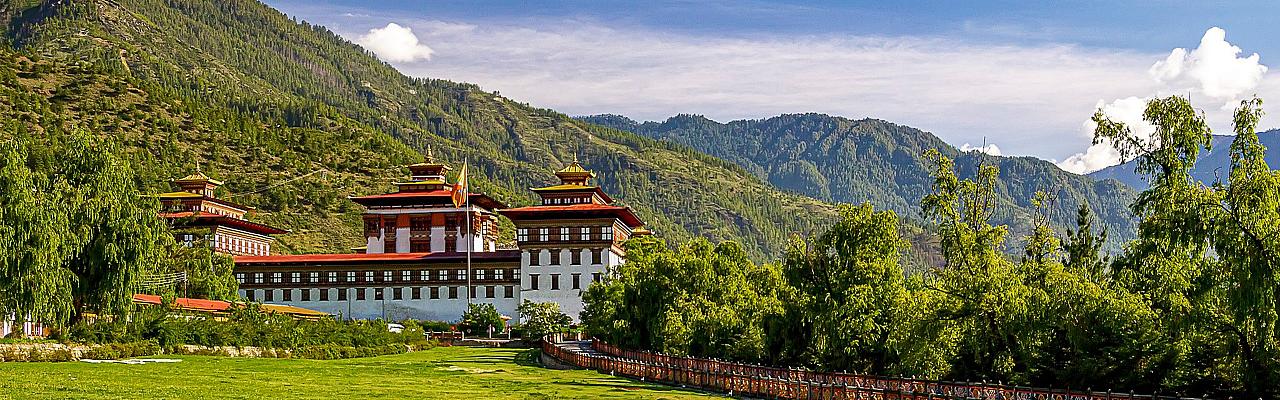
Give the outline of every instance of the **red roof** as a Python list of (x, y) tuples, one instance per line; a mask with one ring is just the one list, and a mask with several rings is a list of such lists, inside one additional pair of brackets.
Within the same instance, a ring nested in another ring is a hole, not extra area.
[[(203, 299), (185, 298), (175, 298), (174, 305), (181, 309), (192, 311), (217, 312), (225, 311), (230, 307), (232, 303), (224, 301)], [(134, 294), (133, 297), (134, 302), (139, 303), (158, 305), (162, 303), (162, 296), (145, 294)]]
[[(213, 313), (227, 311), (234, 303), (225, 301), (189, 298), (174, 298), (174, 306), (182, 310)], [(313, 310), (293, 306), (283, 305), (261, 304), (262, 310), (270, 312), (276, 312), (303, 317), (311, 317), (324, 316), (329, 314)], [(162, 296), (146, 294), (134, 294), (132, 300), (136, 303), (158, 305), (162, 304)]]
[(498, 211), (512, 220), (529, 219), (539, 219), (602, 216), (612, 216), (623, 220), (628, 226), (641, 228), (644, 224), (629, 207), (589, 203), (582, 204), (560, 205), (547, 205), (523, 207)]
[[(379, 262), (391, 263), (449, 261), (465, 260), (466, 252), (443, 252), (431, 253), (376, 253), (322, 254), (286, 255), (254, 256), (234, 256), (234, 261), (237, 266), (246, 265), (294, 264), (345, 264)], [(520, 255), (518, 250), (500, 250), (493, 252), (473, 252), (471, 256), (473, 260), (484, 260), (507, 259), (518, 260)]]
[[(351, 201), (364, 205), (381, 205), (386, 204), (405, 205), (413, 201), (431, 200), (431, 204), (452, 204), (452, 191), (443, 189), (442, 190), (420, 191), (406, 191), (366, 196), (350, 197)], [(469, 193), (472, 204), (491, 209), (505, 208), (507, 206), (484, 194), (476, 193)]]
[(171, 219), (195, 218), (194, 224), (199, 225), (211, 224), (212, 225), (224, 225), (250, 232), (266, 235), (287, 233), (290, 231), (263, 224), (257, 223), (242, 219), (229, 217), (229, 216), (204, 212), (195, 212), (185, 211), (183, 212), (159, 213), (159, 217)]

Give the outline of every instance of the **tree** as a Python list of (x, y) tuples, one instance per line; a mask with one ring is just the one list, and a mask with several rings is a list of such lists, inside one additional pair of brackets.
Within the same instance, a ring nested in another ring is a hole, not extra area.
[(533, 302), (526, 299), (517, 309), (523, 320), (522, 326), (523, 336), (529, 340), (536, 340), (553, 333), (565, 332), (572, 322), (572, 318), (561, 312), (559, 304), (554, 302)]
[(1277, 347), (1278, 323), (1277, 313), (1280, 306), (1280, 279), (1277, 275), (1280, 271), (1280, 171), (1272, 170), (1266, 163), (1264, 146), (1260, 144), (1255, 128), (1262, 115), (1261, 99), (1244, 100), (1235, 112), (1234, 125), (1236, 136), (1230, 150), (1232, 166), (1227, 185), (1217, 184), (1214, 189), (1218, 206), (1207, 210), (1213, 221), (1212, 244), (1220, 264), (1219, 270), (1228, 281), (1224, 287), (1227, 306), (1220, 318), (1231, 343), (1239, 350), (1236, 366), (1240, 372), (1244, 392), (1266, 398), (1280, 395), (1280, 369), (1280, 351)]
[(0, 207), (5, 210), (0, 216), (0, 285), (6, 298), (0, 307), (3, 314), (14, 313), (56, 326), (64, 325), (89, 307), (100, 313), (117, 313), (127, 311), (142, 271), (155, 268), (161, 257), (162, 243), (170, 234), (156, 214), (157, 204), (139, 195), (136, 178), (127, 161), (119, 157), (111, 144), (76, 131), (61, 138), (62, 143), (48, 158), (30, 157), (30, 143), (15, 141), (0, 144)]
[(489, 303), (473, 303), (468, 306), (468, 310), (463, 314), (461, 323), (470, 332), (475, 335), (486, 334), (492, 329), (492, 332), (502, 332), (505, 328), (505, 323), (493, 304)]
[(771, 341), (791, 342), (774, 348), (789, 353), (785, 358), (829, 370), (846, 370), (864, 373), (885, 373), (890, 365), (896, 364), (896, 352), (890, 347), (891, 335), (899, 320), (900, 309), (908, 300), (899, 256), (910, 246), (899, 236), (897, 215), (891, 211), (876, 212), (869, 203), (856, 207), (845, 205), (840, 207), (841, 219), (811, 242), (796, 240), (783, 265), (785, 280), (796, 292), (795, 299), (787, 302), (787, 315), (782, 324), (795, 331), (770, 336)]
[(1106, 228), (1102, 228), (1101, 232), (1095, 234), (1090, 210), (1087, 205), (1081, 204), (1077, 210), (1076, 229), (1067, 231), (1067, 236), (1063, 240), (1062, 250), (1066, 255), (1066, 268), (1072, 271), (1083, 275), (1096, 282), (1104, 280), (1110, 258), (1102, 252), (1102, 246), (1106, 242), (1107, 234)]
[(1210, 145), (1210, 131), (1201, 114), (1183, 97), (1175, 96), (1149, 101), (1143, 118), (1157, 128), (1151, 140), (1135, 136), (1127, 126), (1106, 119), (1099, 111), (1094, 118), (1098, 125), (1094, 141), (1111, 141), (1124, 157), (1137, 156), (1140, 172), (1151, 177), (1152, 187), (1140, 194), (1132, 208), (1142, 219), (1138, 240), (1126, 247), (1126, 253), (1113, 264), (1117, 281), (1144, 297), (1157, 310), (1167, 345), (1161, 380), (1164, 386), (1199, 392), (1271, 398), (1280, 393), (1277, 354), (1277, 258), (1280, 254), (1277, 232), (1280, 219), (1280, 178), (1266, 163), (1254, 128), (1262, 114), (1258, 98), (1243, 101), (1234, 116), (1235, 139), (1231, 147), (1232, 167), (1227, 183), (1219, 182), (1210, 187), (1194, 183), (1189, 174), (1201, 148)]
[(610, 278), (604, 282), (591, 285), (583, 296), (585, 306), (582, 319), (588, 333), (626, 347), (655, 349), (664, 352), (757, 361), (766, 356), (767, 322), (781, 316), (783, 311), (779, 294), (786, 288), (779, 268), (769, 265), (757, 265), (751, 261), (742, 247), (733, 241), (713, 245), (704, 239), (694, 240), (673, 250), (660, 240), (650, 237), (633, 238), (626, 243), (627, 262), (610, 271)]

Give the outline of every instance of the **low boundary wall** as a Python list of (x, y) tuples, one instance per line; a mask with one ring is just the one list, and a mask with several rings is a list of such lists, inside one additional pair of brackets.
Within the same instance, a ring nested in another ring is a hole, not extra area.
[(1033, 388), (981, 383), (939, 381), (842, 373), (827, 373), (747, 364), (716, 360), (664, 355), (645, 351), (625, 350), (594, 339), (590, 343), (590, 350), (584, 350), (584, 342), (567, 342), (562, 335), (551, 335), (544, 339), (542, 349), (544, 354), (564, 363), (615, 375), (727, 393), (736, 396), (771, 399), (859, 399), (880, 400), (917, 399), (1062, 400), (1135, 400), (1192, 399), (1179, 397), (1060, 389)]

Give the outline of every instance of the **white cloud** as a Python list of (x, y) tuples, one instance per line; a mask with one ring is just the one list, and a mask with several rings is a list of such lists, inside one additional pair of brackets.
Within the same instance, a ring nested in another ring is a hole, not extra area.
[(397, 64), (405, 74), (475, 83), (514, 99), (574, 115), (616, 112), (640, 120), (659, 120), (680, 113), (701, 114), (720, 121), (768, 117), (784, 113), (819, 112), (853, 118), (874, 117), (933, 131), (950, 143), (979, 142), (985, 137), (999, 138), (1003, 154), (1069, 155), (1065, 142), (1046, 139), (1078, 135), (1079, 118), (1090, 115), (1096, 99), (1151, 91), (1157, 85), (1144, 75), (1154, 55), (1123, 51), (1089, 49), (1067, 45), (1013, 46), (977, 44), (954, 40), (925, 37), (775, 36), (713, 37), (607, 26), (589, 21), (521, 21), (517, 24), (479, 24), (410, 19), (406, 25), (434, 50), (433, 62)]
[(964, 152), (974, 151), (978, 151), (989, 155), (996, 156), (1000, 156), (1002, 155), (1001, 151), (996, 144), (988, 144), (984, 146), (973, 146), (968, 143), (964, 143), (959, 149)]
[(420, 43), (418, 38), (410, 28), (394, 23), (388, 23), (385, 27), (372, 29), (366, 34), (358, 38), (356, 42), (375, 53), (382, 59), (389, 62), (410, 62), (430, 59), (434, 51), (429, 47)]
[[(979, 143), (985, 138), (996, 138), (1003, 154), (1025, 154), (1065, 160), (1062, 167), (1082, 173), (1119, 160), (1106, 149), (1089, 149), (1092, 133), (1081, 131), (1081, 120), (1092, 116), (1096, 105), (1136, 96), (1191, 93), (1201, 107), (1207, 91), (1248, 94), (1249, 79), (1209, 81), (1215, 70), (1249, 71), (1233, 63), (1216, 63), (1224, 49), (1233, 52), (1234, 46), (1202, 46), (1168, 62), (1169, 51), (1156, 53), (1055, 44), (1023, 45), (978, 43), (964, 38), (765, 34), (713, 35), (664, 31), (587, 19), (537, 18), (465, 20), (407, 19), (402, 15), (375, 15), (365, 18), (337, 18), (341, 11), (308, 5), (294, 7), (312, 21), (330, 26), (348, 38), (360, 38), (366, 30), (396, 18), (433, 49), (431, 62), (397, 63), (397, 68), (408, 75), (474, 83), (513, 99), (575, 115), (615, 113), (641, 120), (660, 120), (679, 113), (701, 114), (717, 120), (764, 118), (784, 113), (819, 112), (853, 118), (872, 117), (929, 130), (951, 143)], [(1280, 94), (1280, 80), (1267, 75), (1258, 86), (1259, 95)], [(1151, 71), (1157, 60), (1165, 60), (1158, 81)]]
[[(1140, 137), (1150, 139), (1156, 128), (1143, 120), (1142, 116), (1149, 98), (1131, 96), (1108, 103), (1098, 102), (1094, 109), (1101, 109), (1106, 116), (1112, 120), (1126, 124), (1134, 134)], [(1059, 167), (1067, 171), (1082, 174), (1098, 170), (1121, 162), (1121, 154), (1113, 147), (1105, 143), (1089, 146), (1084, 152), (1073, 155), (1061, 162), (1057, 163)], [(1084, 122), (1081, 131), (1091, 137), (1097, 125), (1091, 119)]]
[(1159, 82), (1176, 91), (1195, 89), (1205, 95), (1218, 100), (1236, 100), (1258, 86), (1268, 68), (1259, 63), (1259, 55), (1255, 53), (1247, 57), (1237, 57), (1243, 51), (1225, 40), (1225, 30), (1214, 27), (1206, 31), (1201, 40), (1199, 47), (1189, 53), (1183, 48), (1174, 49), (1165, 60), (1156, 62), (1149, 70), (1150, 75)]
[[(1174, 94), (1191, 95), (1195, 106), (1212, 106), (1205, 109), (1207, 120), (1216, 132), (1230, 132), (1230, 113), (1243, 97), (1254, 95), (1263, 82), (1268, 68), (1259, 63), (1259, 55), (1255, 53), (1247, 57), (1238, 57), (1242, 50), (1226, 41), (1224, 29), (1214, 27), (1207, 30), (1196, 49), (1189, 52), (1183, 48), (1175, 48), (1164, 60), (1155, 62), (1148, 70), (1148, 75), (1160, 85), (1152, 94), (1142, 97), (1131, 96), (1106, 103), (1098, 100), (1097, 107), (1113, 120), (1125, 123), (1139, 137), (1150, 140), (1155, 128), (1142, 119), (1145, 103), (1156, 96), (1165, 96)], [(1073, 155), (1058, 164), (1061, 169), (1077, 173), (1087, 173), (1121, 163), (1120, 153), (1106, 142), (1090, 146), (1084, 152)], [(1086, 121), (1082, 130), (1085, 136), (1091, 137), (1095, 126), (1092, 121)]]

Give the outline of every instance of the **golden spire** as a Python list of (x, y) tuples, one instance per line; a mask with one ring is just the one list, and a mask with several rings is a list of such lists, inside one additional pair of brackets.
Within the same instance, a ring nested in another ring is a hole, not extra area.
[(584, 168), (579, 162), (575, 153), (574, 160), (568, 165), (556, 172), (555, 174), (564, 184), (584, 186), (588, 186), (590, 179), (596, 177), (593, 172)]

